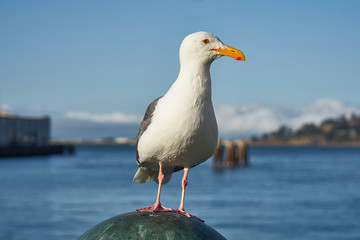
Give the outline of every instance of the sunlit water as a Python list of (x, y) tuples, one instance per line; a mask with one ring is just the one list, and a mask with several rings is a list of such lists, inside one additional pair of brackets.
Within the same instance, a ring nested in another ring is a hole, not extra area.
[[(334, 239), (360, 239), (360, 148), (274, 147), (251, 147), (250, 152), (250, 167), (215, 172), (211, 170), (209, 161), (190, 170), (188, 187), (186, 195), (185, 209), (204, 220), (228, 239), (277, 239)], [(29, 239), (46, 240), (75, 239), (95, 224), (119, 214), (133, 211), (137, 208), (152, 205), (156, 198), (157, 185), (152, 182), (144, 184), (134, 184), (132, 178), (137, 169), (134, 147), (78, 147), (76, 155), (41, 157), (0, 159), (0, 239), (15, 240)], [(180, 200), (182, 170), (173, 175), (171, 182), (163, 187), (162, 202), (167, 207), (177, 208)]]

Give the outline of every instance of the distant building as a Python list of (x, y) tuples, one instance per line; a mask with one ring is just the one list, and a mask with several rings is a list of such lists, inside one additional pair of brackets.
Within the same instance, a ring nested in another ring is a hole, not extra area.
[(44, 147), (49, 146), (50, 134), (50, 117), (22, 117), (1, 112), (0, 113), (0, 147)]

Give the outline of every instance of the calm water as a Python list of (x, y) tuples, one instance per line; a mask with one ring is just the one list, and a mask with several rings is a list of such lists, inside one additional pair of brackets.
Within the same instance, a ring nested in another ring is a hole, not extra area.
[[(211, 170), (209, 161), (190, 170), (188, 187), (185, 204), (185, 209), (204, 220), (229, 239), (247, 239), (251, 240), (264, 239), (327, 239), (360, 239), (360, 148), (273, 147), (251, 147), (250, 152), (251, 167), (216, 172)], [(0, 239), (12, 240), (33, 239), (42, 240), (75, 239), (92, 226), (113, 216), (153, 204), (158, 186), (154, 183), (136, 184), (131, 181), (137, 168), (134, 147), (108, 147), (80, 147), (74, 156), (60, 156), (4, 159), (0, 159)], [(168, 207), (177, 208), (180, 200), (182, 171), (174, 174), (170, 183), (163, 187), (162, 203)]]

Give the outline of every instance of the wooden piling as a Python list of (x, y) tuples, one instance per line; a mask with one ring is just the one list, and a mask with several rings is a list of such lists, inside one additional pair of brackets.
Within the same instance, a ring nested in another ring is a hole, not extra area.
[(248, 157), (248, 145), (246, 141), (242, 140), (219, 140), (217, 146), (215, 154), (213, 155), (212, 164), (212, 168), (215, 169), (222, 169), (223, 167), (228, 168), (233, 168), (239, 166), (246, 166), (249, 164)]
[(238, 160), (240, 165), (247, 166), (248, 164), (248, 146), (246, 141), (241, 140), (237, 140), (236, 143), (237, 148), (237, 152), (236, 152)]
[(237, 166), (238, 166), (238, 162), (236, 156), (235, 145), (233, 141), (226, 141), (225, 144), (226, 149), (225, 152), (226, 153), (225, 156), (224, 166), (229, 168), (233, 168)]
[(221, 140), (219, 138), (218, 142), (215, 153), (214, 153), (212, 161), (212, 168), (215, 169), (222, 169), (223, 167), (223, 144)]

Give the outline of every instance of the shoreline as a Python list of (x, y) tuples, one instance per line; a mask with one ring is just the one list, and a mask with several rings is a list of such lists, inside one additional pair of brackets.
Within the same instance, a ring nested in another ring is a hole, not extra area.
[(258, 142), (248, 141), (246, 142), (250, 145), (248, 146), (263, 146), (286, 147), (347, 147), (360, 148), (360, 142), (350, 143), (301, 143), (281, 142)]
[[(232, 141), (244, 141), (247, 145), (251, 146), (260, 146), (291, 147), (349, 147), (360, 148), (360, 142), (355, 142), (351, 143), (347, 142), (338, 142), (334, 143), (326, 142), (319, 143), (315, 142), (303, 142), (297, 141), (295, 142), (276, 141), (256, 141), (245, 139), (220, 139), (223, 141), (231, 140)], [(70, 144), (76, 146), (122, 146), (135, 146), (137, 142), (133, 139), (128, 139), (120, 142), (110, 141), (88, 140), (72, 140), (51, 140), (51, 145), (66, 144)]]

